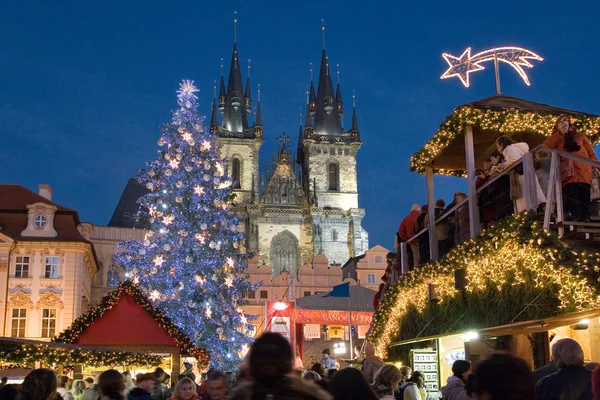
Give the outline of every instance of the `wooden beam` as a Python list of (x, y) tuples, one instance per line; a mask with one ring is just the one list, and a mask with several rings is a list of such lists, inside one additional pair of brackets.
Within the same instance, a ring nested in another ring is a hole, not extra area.
[(468, 191), (467, 195), (469, 208), (470, 235), (472, 239), (479, 234), (480, 227), (479, 212), (479, 208), (477, 202), (475, 171), (474, 145), (473, 140), (473, 129), (471, 125), (466, 125), (464, 128), (466, 161), (467, 181)]
[(537, 208), (537, 190), (536, 179), (531, 175), (535, 173), (533, 162), (533, 154), (530, 152), (526, 152), (523, 157), (521, 161), (523, 166), (523, 195), (525, 199), (525, 206), (527, 211), (535, 211)]
[(428, 232), (429, 236), (430, 258), (432, 261), (436, 261), (438, 258), (438, 244), (436, 232), (435, 227), (435, 205), (433, 169), (431, 164), (427, 167), (426, 180), (427, 184), (428, 212)]
[(558, 154), (556, 153), (552, 153), (550, 167), (548, 183), (546, 197), (546, 205), (544, 217), (544, 229), (549, 229), (554, 200), (556, 194), (555, 187), (555, 183), (557, 179), (557, 175), (560, 180), (560, 174), (557, 174)]

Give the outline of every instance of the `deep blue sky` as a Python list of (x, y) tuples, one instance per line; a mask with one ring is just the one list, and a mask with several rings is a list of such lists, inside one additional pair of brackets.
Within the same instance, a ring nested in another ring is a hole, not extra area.
[[(361, 136), (364, 142), (358, 161), (360, 204), (368, 212), (363, 224), (370, 234), (370, 245), (381, 244), (391, 249), (398, 224), (414, 202), (425, 203), (425, 179), (407, 170), (410, 156), (433, 135), (439, 125), (455, 106), (494, 94), (493, 68), (472, 75), (471, 88), (464, 88), (456, 78), (442, 81), (438, 78), (448, 68), (440, 53), (447, 52), (459, 56), (468, 45), (476, 52), (493, 46), (516, 45), (532, 49), (546, 59), (528, 72), (533, 86), (527, 87), (507, 65), (500, 68), (504, 94), (578, 110), (600, 114), (599, 75), (600, 4), (590, 1), (504, 1), (386, 2), (302, 0), (273, 2), (135, 1), (6, 2), (0, 15), (0, 183), (18, 183), (37, 191), (37, 183), (49, 183), (54, 189), (54, 201), (78, 210), (82, 220), (102, 225), (108, 222), (128, 178), (154, 156), (160, 123), (170, 119), (170, 110), (174, 108), (178, 81), (192, 78), (200, 88), (199, 101), (202, 113), (209, 114), (213, 80), (220, 76), (220, 57), (229, 65), (233, 40), (232, 13), (238, 10), (238, 41), (241, 60), (252, 59), (252, 81), (256, 98), (256, 84), (261, 83), (263, 119), (266, 140), (260, 155), (265, 162), (277, 144), (274, 138), (284, 131), (296, 137), (300, 107), (304, 105), (310, 62), (319, 63), (321, 46), (320, 18), (325, 18), (327, 50), (332, 68), (340, 64), (343, 96), (349, 110), (352, 89), (356, 89)], [(436, 177), (437, 195), (449, 199), (453, 192), (465, 186), (464, 180)]]

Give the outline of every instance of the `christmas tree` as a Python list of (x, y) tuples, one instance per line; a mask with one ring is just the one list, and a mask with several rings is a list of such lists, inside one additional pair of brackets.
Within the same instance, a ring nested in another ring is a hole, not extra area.
[(248, 318), (239, 307), (244, 292), (253, 288), (245, 271), (248, 254), (240, 251), (243, 235), (238, 229), (242, 218), (231, 211), (232, 191), (232, 180), (225, 172), (225, 161), (220, 159), (216, 147), (216, 136), (202, 126), (203, 118), (198, 114), (193, 81), (183, 81), (178, 92), (178, 108), (173, 113), (172, 121), (161, 128), (162, 135), (158, 143), (162, 148), (153, 162), (147, 164), (147, 169), (141, 171), (138, 180), (148, 188), (149, 192), (139, 200), (141, 220), (147, 221), (148, 229), (144, 240), (123, 242), (119, 246), (125, 250), (115, 255), (116, 262), (125, 268), (130, 278), (139, 286), (152, 302), (201, 347), (209, 351), (213, 367), (230, 372), (237, 367), (248, 348), (251, 339), (245, 335)]

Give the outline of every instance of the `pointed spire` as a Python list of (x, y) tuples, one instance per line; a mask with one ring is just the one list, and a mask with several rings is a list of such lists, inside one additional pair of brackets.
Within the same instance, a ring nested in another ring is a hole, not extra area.
[(217, 109), (216, 88), (216, 81), (214, 81), (213, 90), (213, 100), (211, 117), (210, 126), (210, 132), (212, 133), (216, 133), (218, 129), (218, 120)]
[(305, 120), (304, 125), (305, 133), (307, 129), (313, 130), (312, 129), (312, 124), (311, 113), (312, 113), (311, 109), (310, 104), (307, 104), (306, 107)]
[(353, 106), (352, 125), (350, 131), (354, 137), (354, 135), (355, 135), (359, 137), (359, 130), (357, 118), (356, 105), (356, 96), (353, 90)]
[(258, 93), (257, 106), (254, 123), (254, 130), (256, 137), (262, 137), (263, 133), (262, 121), (261, 104), (260, 100), (261, 98), (261, 94), (260, 83), (258, 86)]
[(221, 75), (220, 81), (219, 102), (219, 110), (222, 114), (223, 113), (225, 109), (225, 105), (226, 93), (224, 79), (223, 75)]
[(246, 109), (247, 114), (250, 115), (252, 111), (251, 100), (251, 92), (250, 77), (248, 77), (246, 83), (245, 95), (243, 96), (245, 97)]
[[(316, 132), (321, 135), (342, 135), (342, 129), (338, 106), (335, 98), (335, 94), (331, 77), (328, 58), (325, 49), (322, 54), (318, 85), (316, 97), (316, 103), (314, 121), (313, 127)], [(341, 97), (341, 89), (340, 94)]]

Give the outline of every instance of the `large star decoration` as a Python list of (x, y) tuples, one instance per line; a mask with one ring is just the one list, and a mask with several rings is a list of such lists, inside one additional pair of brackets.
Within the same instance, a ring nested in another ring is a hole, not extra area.
[(469, 87), (469, 74), (473, 72), (482, 70), (485, 68), (476, 63), (471, 62), (471, 48), (469, 47), (464, 51), (460, 57), (456, 57), (446, 53), (441, 54), (450, 67), (441, 77), (441, 79), (450, 78), (456, 76), (459, 78), (465, 87)]
[(155, 301), (159, 299), (160, 295), (160, 294), (157, 290), (153, 290), (150, 294), (149, 298), (151, 299), (149, 300)]
[(240, 317), (240, 319), (243, 325), (244, 323), (244, 326), (247, 322), (247, 317), (246, 319), (245, 315), (242, 314)]
[(195, 97), (193, 98), (197, 98), (198, 97), (194, 95), (194, 93), (200, 91), (194, 86), (194, 81), (188, 80), (183, 80), (180, 84), (180, 90), (176, 91), (182, 96), (184, 95), (191, 96)]
[(187, 142), (191, 141), (192, 140), (192, 136), (191, 133), (187, 132), (184, 132), (182, 135), (182, 140), (186, 141)]
[(233, 278), (231, 277), (227, 277), (224, 282), (227, 287), (232, 287), (233, 285)]
[(174, 220), (174, 216), (172, 215), (167, 216), (163, 217), (162, 221), (165, 226), (168, 226), (173, 223)]
[(201, 148), (202, 151), (207, 151), (211, 149), (211, 145), (210, 141), (206, 140), (205, 139), (202, 143)]
[(153, 262), (156, 267), (161, 267), (162, 265), (165, 261), (163, 257), (163, 255), (159, 255), (157, 256), (156, 256)]
[(177, 169), (179, 166), (179, 161), (176, 159), (171, 159), (169, 162), (170, 167), (174, 169)]
[(204, 188), (202, 186), (198, 185), (197, 184), (194, 188), (194, 193), (199, 196), (203, 195), (204, 193)]

